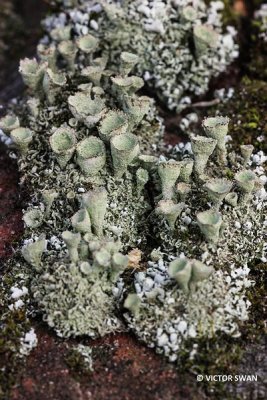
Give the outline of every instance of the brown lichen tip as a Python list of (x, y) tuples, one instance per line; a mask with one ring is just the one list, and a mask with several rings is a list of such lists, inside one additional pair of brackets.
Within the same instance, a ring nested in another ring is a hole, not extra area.
[(141, 268), (140, 267), (140, 263), (142, 258), (142, 252), (140, 249), (136, 248), (134, 249), (133, 249), (127, 254), (128, 258), (128, 268), (137, 269)]

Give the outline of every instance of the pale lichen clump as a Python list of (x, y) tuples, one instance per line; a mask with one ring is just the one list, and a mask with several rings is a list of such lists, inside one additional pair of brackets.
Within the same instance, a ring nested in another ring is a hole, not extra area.
[[(217, 117), (207, 118), (203, 121), (205, 136), (199, 135), (191, 135), (191, 155), (179, 153), (173, 155), (173, 159), (160, 162), (158, 168), (158, 178), (161, 182), (161, 190), (154, 192), (156, 206), (154, 215), (150, 216), (153, 226), (154, 235), (158, 238), (161, 249), (164, 253), (176, 256), (183, 252), (187, 257), (200, 258), (204, 262), (214, 265), (224, 267), (228, 264), (242, 265), (255, 259), (265, 258), (266, 224), (266, 193), (263, 181), (258, 168), (251, 169), (253, 147), (241, 145), (240, 155), (232, 151), (230, 143), (225, 144), (228, 131), (228, 118)], [(184, 179), (183, 169), (185, 164), (189, 165), (191, 160), (190, 175)], [(170, 173), (162, 173), (168, 169)], [(213, 128), (217, 126), (216, 134)]]
[[(88, 40), (87, 47), (79, 41), (71, 41), (69, 34), (64, 31), (64, 40), (59, 39), (56, 46), (37, 47), (41, 61), (26, 59), (20, 62), (20, 71), (31, 96), (19, 106), (26, 112), (22, 127), (18, 118), (11, 114), (1, 119), (0, 125), (4, 132), (9, 135), (20, 152), (21, 156), (18, 161), (23, 183), (30, 190), (34, 187), (30, 206), (25, 210), (24, 219), (26, 226), (37, 234), (58, 235), (59, 230), (70, 229), (71, 219), (82, 203), (82, 198), (86, 192), (104, 185), (107, 192), (107, 211), (103, 229), (113, 236), (121, 239), (125, 247), (138, 245), (141, 240), (145, 245), (145, 232), (140, 226), (150, 206), (146, 195), (147, 171), (141, 173), (142, 161), (139, 157), (148, 157), (152, 150), (152, 145), (160, 146), (162, 134), (162, 123), (157, 114), (152, 100), (145, 96), (138, 96), (134, 93), (144, 84), (141, 78), (127, 75), (131, 71), (133, 55), (121, 53), (122, 64), (125, 72), (125, 57), (129, 57), (126, 74), (120, 76), (120, 66), (116, 71), (104, 69), (108, 59), (104, 57), (94, 57), (93, 53), (98, 51), (98, 41), (90, 35), (82, 37)], [(80, 71), (80, 58), (89, 55), (88, 66)], [(61, 44), (65, 44), (63, 53)]]
[(254, 16), (256, 19), (256, 20), (260, 22), (260, 30), (259, 37), (265, 42), (267, 42), (267, 4), (262, 4), (258, 10), (256, 11)]
[(116, 303), (122, 290), (121, 280), (115, 285), (128, 263), (128, 258), (119, 252), (120, 246), (119, 242), (104, 240), (100, 241), (96, 240), (88, 242), (88, 235), (75, 234), (67, 231), (61, 234), (68, 248), (70, 261), (65, 256), (60, 260), (51, 256), (42, 264), (42, 268), (37, 278), (32, 281), (32, 289), (34, 298), (45, 313), (44, 320), (55, 329), (58, 335), (66, 337), (81, 335), (88, 335), (93, 338), (122, 329), (122, 325), (116, 314)]
[[(259, 168), (246, 169), (252, 165), (251, 148), (245, 150), (243, 145), (239, 155), (232, 151), (230, 143), (225, 145), (228, 128), (223, 133), (223, 144), (218, 129), (216, 136), (205, 127), (221, 124), (222, 116), (204, 119), (203, 126), (207, 136), (193, 136), (191, 160), (193, 164), (192, 171), (184, 183), (184, 174), (180, 175), (183, 165), (183, 154), (178, 154), (170, 160), (161, 161), (158, 165), (157, 180), (161, 182), (160, 186), (155, 185), (155, 213), (150, 216), (154, 234), (158, 240), (159, 248), (152, 251), (148, 269), (135, 274), (135, 293), (128, 294), (123, 306), (129, 310), (125, 317), (133, 331), (150, 346), (154, 347), (174, 362), (179, 356), (179, 352), (187, 340), (203, 337), (210, 338), (222, 331), (234, 337), (239, 335), (239, 324), (248, 318), (249, 301), (245, 299), (245, 291), (252, 283), (248, 276), (249, 270), (248, 263), (259, 259), (265, 262), (267, 245), (266, 240), (266, 202), (267, 196), (262, 179), (262, 172)], [(187, 154), (184, 161), (189, 159)]]
[(206, 6), (204, 1), (180, 0), (149, 0), (97, 1), (81, 0), (68, 4), (77, 7), (72, 9), (66, 8), (66, 2), (62, 13), (56, 17), (48, 18), (45, 25), (49, 31), (59, 25), (72, 27), (74, 33), (79, 36), (92, 32), (100, 38), (100, 45), (111, 55), (111, 60), (116, 64), (121, 51), (131, 52), (138, 55), (140, 59), (136, 66), (137, 74), (142, 77), (169, 109), (180, 109), (191, 101), (192, 95), (198, 95), (203, 93), (207, 90), (210, 79), (226, 69), (229, 64), (238, 56), (238, 47), (235, 43), (235, 29), (230, 26), (223, 30), (221, 12), (224, 7), (223, 2), (215, 1)]
[[(129, 294), (123, 306), (129, 311), (124, 315), (129, 326), (141, 340), (151, 347), (155, 348), (157, 352), (163, 354), (172, 362), (178, 362), (182, 350), (184, 351), (189, 340), (194, 343), (194, 350), (197, 350), (197, 339), (202, 338), (213, 338), (221, 332), (233, 337), (240, 337), (239, 323), (248, 319), (250, 302), (245, 297), (246, 290), (253, 284), (248, 277), (249, 268), (245, 267), (236, 269), (232, 268), (229, 272), (218, 270), (211, 275), (212, 269), (202, 264), (203, 271), (200, 270), (203, 280), (191, 273), (191, 288), (189, 294), (187, 290), (180, 290), (182, 281), (187, 281), (188, 275), (188, 267), (192, 267), (196, 261), (183, 258), (173, 260), (170, 264), (169, 273), (167, 268), (168, 264), (161, 259), (157, 261), (151, 261), (146, 272), (140, 272), (136, 274), (135, 279), (136, 294)], [(170, 278), (169, 274), (173, 276), (172, 263), (179, 264), (181, 271), (175, 280)], [(192, 347), (186, 350), (192, 355)], [(185, 268), (185, 274), (181, 274)]]
[[(126, 257), (118, 251), (121, 246), (124, 252), (133, 247), (145, 247), (147, 228), (144, 223), (150, 207), (146, 186), (148, 173), (142, 170), (142, 160), (138, 159), (142, 154), (148, 157), (154, 142), (160, 146), (162, 134), (162, 123), (157, 114), (152, 100), (144, 96), (137, 96), (136, 92), (143, 84), (142, 78), (129, 76), (135, 56), (129, 53), (121, 55), (121, 65), (115, 70), (106, 70), (107, 57), (94, 56), (95, 51), (99, 53), (98, 40), (91, 35), (84, 36), (81, 40), (71, 40), (69, 31), (58, 32), (56, 46), (38, 45), (39, 60), (24, 59), (20, 62), (20, 71), (23, 79), (28, 88), (28, 96), (18, 104), (18, 117), (10, 114), (1, 119), (0, 125), (5, 134), (9, 135), (18, 151), (18, 161), (22, 185), (29, 190), (30, 199), (23, 215), (26, 230), (25, 235), (29, 237), (22, 249), (22, 257), (32, 268), (31, 281), (35, 299), (44, 313), (44, 319), (63, 336), (87, 334), (93, 337), (119, 329), (121, 325), (115, 314), (118, 291), (115, 284), (128, 262)], [(79, 59), (83, 59), (83, 67), (81, 71)], [(111, 236), (118, 245), (112, 245)], [(66, 259), (66, 248), (69, 255)]]
[[(121, 313), (123, 306), (130, 311), (124, 315), (129, 327), (150, 346), (155, 346), (172, 361), (176, 360), (183, 341), (190, 338), (212, 337), (220, 331), (236, 337), (239, 333), (239, 322), (246, 319), (249, 304), (244, 297), (245, 289), (250, 286), (247, 263), (266, 257), (266, 192), (263, 186), (262, 170), (254, 165), (253, 147), (241, 145), (240, 152), (233, 151), (228, 133), (229, 118), (224, 116), (207, 117), (203, 122), (203, 133), (190, 134), (190, 142), (185, 147), (187, 151), (173, 152), (172, 158), (162, 154), (162, 123), (150, 98), (136, 94), (143, 85), (143, 79), (130, 73), (135, 68), (144, 72), (140, 54), (126, 39), (124, 52), (113, 36), (110, 54), (102, 50), (107, 44), (100, 32), (79, 31), (73, 21), (85, 14), (72, 10), (55, 29), (50, 29), (57, 18), (51, 20), (49, 36), (38, 45), (38, 60), (24, 59), (20, 65), (20, 71), (28, 90), (28, 96), (16, 104), (17, 116), (12, 113), (0, 120), (0, 126), (12, 139), (17, 151), (22, 186), (29, 191), (30, 198), (23, 216), (26, 237), (18, 263), (28, 266), (31, 293), (48, 324), (62, 336), (87, 335), (97, 337), (123, 328)], [(218, 53), (218, 33), (201, 23), (205, 8), (180, 7), (179, 2), (154, 1), (137, 11), (146, 27), (145, 45), (153, 44), (150, 35), (165, 38), (164, 24), (172, 22), (172, 12), (193, 32), (197, 61), (212, 60), (212, 48)], [(128, 25), (131, 14), (133, 22), (138, 1), (119, 5), (103, 3), (103, 9), (88, 3), (89, 9), (95, 13), (109, 34), (117, 33), (116, 20)], [(181, 98), (179, 79), (187, 80), (182, 75), (172, 81), (167, 73), (169, 86), (178, 90), (173, 99), (168, 91), (164, 95), (171, 99), (169, 108)], [(157, 31), (149, 17), (152, 10), (157, 18), (163, 18), (162, 31)], [(178, 40), (181, 27), (177, 31), (172, 27), (165, 32)], [(153, 49), (148, 48), (145, 56), (154, 61)], [(88, 12), (85, 23), (95, 29)], [(135, 29), (144, 31), (138, 20)], [(186, 64), (183, 68), (197, 76)], [(206, 64), (202, 64), (203, 70), (211, 71)], [(131, 32), (135, 40), (141, 37)], [(180, 59), (175, 52), (174, 61)], [(64, 4), (73, 6), (73, 1)]]

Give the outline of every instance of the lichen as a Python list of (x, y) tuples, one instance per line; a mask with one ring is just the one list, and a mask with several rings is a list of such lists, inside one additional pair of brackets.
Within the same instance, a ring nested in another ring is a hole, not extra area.
[[(191, 101), (192, 96), (199, 95), (207, 91), (210, 79), (226, 69), (229, 64), (238, 56), (238, 46), (234, 43), (236, 32), (232, 25), (223, 29), (221, 10), (225, 7), (222, 2), (211, 2), (209, 6), (205, 5), (204, 1), (174, 1), (170, 0), (138, 1), (118, 1), (114, 2), (104, 1), (85, 1), (75, 2), (76, 9), (63, 8), (63, 12), (46, 20), (45, 27), (49, 32), (54, 28), (71, 27), (75, 35), (85, 35), (91, 33), (100, 38), (100, 46), (108, 52), (112, 64), (116, 64), (122, 51), (131, 52), (139, 56), (139, 61), (135, 68), (139, 76), (143, 77), (148, 85), (153, 90), (169, 109), (180, 110)], [(70, 5), (74, 5), (72, 1)]]
[[(31, 298), (36, 309), (42, 312), (44, 320), (63, 337), (86, 335), (94, 338), (121, 329), (131, 329), (145, 342), (167, 356), (170, 361), (177, 361), (186, 341), (208, 339), (223, 333), (236, 338), (240, 333), (239, 327), (248, 317), (249, 302), (245, 296), (246, 289), (251, 286), (248, 263), (258, 260), (266, 261), (266, 177), (262, 165), (266, 160), (264, 153), (254, 154), (251, 146), (243, 142), (240, 148), (233, 145), (229, 133), (229, 117), (218, 115), (203, 119), (203, 131), (190, 132), (190, 143), (168, 151), (162, 144), (163, 125), (152, 99), (136, 94), (144, 83), (142, 78), (130, 72), (144, 61), (132, 51), (127, 41), (116, 66), (114, 62), (118, 56), (115, 40), (109, 54), (102, 47), (103, 38), (96, 33), (74, 30), (70, 21), (52, 29), (58, 18), (46, 22), (50, 35), (38, 45), (38, 60), (24, 59), (20, 65), (20, 71), (29, 92), (13, 107), (13, 112), (0, 121), (1, 128), (13, 141), (16, 152), (11, 148), (10, 155), (18, 158), (22, 187), (30, 193), (24, 209), (25, 237), (20, 254), (16, 259), (16, 267), (27, 268)], [(113, 14), (114, 8), (105, 7), (105, 12)], [(198, 43), (197, 52), (203, 51), (203, 43)], [(200, 38), (204, 28), (198, 23)], [(137, 4), (127, 4), (131, 10)]]

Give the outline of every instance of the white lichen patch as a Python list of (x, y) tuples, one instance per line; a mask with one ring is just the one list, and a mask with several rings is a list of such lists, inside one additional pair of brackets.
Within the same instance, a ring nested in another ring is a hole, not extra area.
[(35, 334), (34, 328), (31, 328), (29, 332), (28, 331), (22, 339), (21, 337), (21, 343), (20, 354), (24, 356), (25, 356), (29, 355), (32, 350), (36, 347), (38, 343), (38, 339), (36, 333)]
[[(244, 295), (251, 284), (248, 274), (252, 262), (266, 260), (266, 179), (264, 168), (266, 157), (262, 151), (255, 154), (253, 145), (243, 145), (236, 151), (228, 131), (229, 117), (220, 115), (203, 119), (203, 132), (190, 132), (190, 124), (199, 122), (195, 113), (186, 114), (181, 120), (180, 128), (187, 131), (190, 142), (166, 147), (162, 146), (163, 124), (152, 99), (137, 94), (144, 84), (141, 75), (170, 109), (178, 109), (191, 102), (191, 94), (199, 94), (207, 89), (210, 78), (226, 68), (238, 52), (233, 40), (236, 31), (230, 28), (223, 32), (220, 14), (222, 2), (214, 2), (207, 8), (203, 1), (137, 1), (91, 3), (82, 1), (65, 1), (61, 13), (46, 20), (47, 35), (38, 46), (36, 59), (23, 59), (20, 64), (20, 72), (28, 90), (21, 100), (14, 102), (9, 114), (0, 120), (0, 128), (11, 138), (16, 149), (12, 156), (18, 160), (21, 187), (30, 194), (23, 211), (25, 234), (21, 250), (16, 256), (16, 265), (27, 271), (27, 282), (13, 287), (10, 296), (12, 311), (21, 308), (28, 297), (27, 285), (34, 309), (42, 314), (44, 320), (62, 337), (85, 335), (95, 338), (126, 328), (121, 313), (126, 308), (132, 312), (125, 315), (128, 326), (145, 342), (175, 361), (185, 342), (195, 341), (189, 355), (192, 359), (197, 351), (197, 338), (211, 338), (222, 333), (235, 337), (239, 335), (239, 324), (247, 319), (249, 304)], [(25, 352), (35, 344), (34, 332), (30, 331), (25, 339)]]
[(100, 46), (110, 52), (112, 61), (116, 63), (119, 54), (123, 51), (131, 51), (139, 56), (140, 60), (136, 68), (138, 73), (166, 104), (168, 108), (179, 110), (190, 103), (192, 94), (199, 95), (207, 90), (210, 79), (226, 69), (229, 64), (238, 56), (238, 47), (235, 42), (236, 30), (231, 26), (222, 28), (222, 11), (225, 5), (220, 1), (212, 1), (208, 7), (203, 0), (196, 1), (186, 0), (181, 1), (165, 0), (129, 0), (121, 2), (117, 0), (111, 4), (107, 1), (96, 2), (80, 1), (73, 10), (65, 8), (58, 16), (47, 19), (44, 24), (48, 32), (55, 28), (67, 26), (72, 28), (77, 36), (85, 35), (89, 32), (101, 38)]
[[(147, 272), (135, 274), (135, 286), (141, 302), (138, 310), (134, 315), (129, 313), (125, 314), (128, 324), (138, 337), (150, 347), (156, 348), (157, 352), (164, 354), (172, 362), (177, 361), (180, 352), (184, 347), (187, 339), (211, 338), (220, 333), (225, 333), (233, 337), (240, 336), (239, 323), (248, 319), (250, 302), (245, 297), (246, 290), (254, 283), (248, 278), (249, 270), (247, 266), (237, 268), (232, 265), (229, 273), (218, 270), (208, 279), (199, 284), (194, 292), (187, 295), (169, 278), (167, 270), (167, 263), (161, 260), (157, 262), (151, 262)], [(150, 283), (149, 290), (147, 285), (148, 279)]]

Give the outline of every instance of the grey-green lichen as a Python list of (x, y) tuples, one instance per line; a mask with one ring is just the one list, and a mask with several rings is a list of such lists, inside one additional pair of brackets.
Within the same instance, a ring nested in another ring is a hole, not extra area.
[[(267, 196), (264, 187), (266, 180), (260, 169), (254, 167), (254, 171), (248, 168), (252, 163), (246, 152), (252, 153), (250, 148), (241, 147), (240, 155), (232, 151), (230, 142), (223, 146), (223, 158), (221, 151), (216, 151), (219, 139), (208, 140), (214, 134), (206, 126), (219, 124), (223, 117), (214, 117), (203, 120), (203, 126), (206, 136), (194, 136), (190, 156), (193, 163), (192, 172), (183, 183), (184, 175), (180, 175), (184, 164), (182, 160), (187, 160), (188, 155), (180, 151), (170, 160), (159, 161), (157, 181), (161, 182), (161, 195), (157, 194), (155, 198), (158, 202), (155, 209), (155, 213), (150, 215), (154, 236), (158, 238), (159, 249), (153, 251), (146, 271), (136, 272), (134, 283), (135, 293), (130, 293), (124, 302), (124, 306), (129, 312), (124, 314), (127, 322), (137, 336), (159, 352), (164, 354), (172, 361), (179, 359), (179, 353), (187, 339), (196, 339), (202, 337), (212, 337), (221, 331), (235, 337), (239, 335), (239, 322), (247, 319), (250, 303), (245, 297), (246, 290), (252, 283), (248, 276), (249, 270), (247, 264), (256, 259), (266, 260), (266, 200)], [(228, 131), (227, 126), (224, 132), (224, 144)]]
[(97, 241), (83, 242), (80, 234), (74, 234), (70, 232), (64, 232), (63, 236), (72, 259), (68, 261), (65, 257), (60, 260), (49, 259), (43, 265), (38, 278), (33, 280), (32, 285), (33, 296), (41, 308), (45, 310), (44, 320), (55, 329), (59, 336), (67, 336), (88, 335), (92, 337), (102, 336), (113, 331), (122, 329), (122, 325), (116, 314), (116, 304), (115, 300), (118, 296), (114, 286), (120, 275), (127, 266), (128, 258), (119, 252), (120, 244), (112, 241)]
[(140, 57), (135, 69), (139, 76), (143, 77), (148, 84), (169, 109), (180, 109), (191, 101), (192, 96), (201, 94), (207, 91), (210, 79), (226, 69), (229, 64), (238, 56), (238, 46), (234, 43), (235, 29), (229, 26), (223, 31), (221, 11), (225, 7), (221, 1), (212, 2), (207, 7), (204, 1), (178, 0), (149, 0), (97, 1), (81, 0), (67, 5), (77, 7), (72, 9), (65, 6), (59, 15), (50, 17), (44, 22), (51, 38), (50, 32), (60, 31), (69, 27), (75, 35), (80, 36), (92, 33), (100, 38), (100, 45), (110, 56), (111, 62), (116, 64), (122, 51), (134, 53)]
[[(146, 96), (138, 96), (137, 91), (143, 87), (143, 79), (130, 73), (140, 62), (140, 57), (128, 51), (121, 52), (118, 65), (114, 66), (116, 51), (110, 55), (102, 49), (100, 36), (87, 33), (73, 36), (72, 25), (64, 24), (50, 31), (50, 41), (39, 43), (37, 60), (24, 59), (19, 66), (29, 93), (16, 105), (17, 117), (11, 113), (0, 121), (0, 127), (12, 139), (17, 151), (22, 186), (29, 191), (30, 198), (24, 211), (25, 234), (27, 238), (22, 246), (20, 263), (27, 263), (32, 297), (49, 325), (61, 336), (89, 335), (94, 338), (124, 328), (121, 316), (124, 307), (130, 311), (124, 314), (127, 325), (150, 346), (155, 346), (172, 361), (176, 360), (183, 341), (189, 338), (212, 337), (219, 331), (234, 336), (239, 334), (239, 322), (247, 319), (249, 303), (244, 297), (245, 289), (250, 286), (247, 263), (257, 258), (264, 259), (266, 252), (266, 193), (263, 187), (262, 173), (251, 161), (253, 148), (242, 146), (238, 152), (233, 151), (228, 131), (229, 119), (223, 115), (206, 118), (203, 122), (203, 132), (190, 134), (190, 142), (180, 151), (173, 149), (170, 157), (162, 145), (162, 121), (158, 116), (153, 102)], [(132, 274), (130, 269), (142, 266), (144, 271)]]
[[(45, 49), (38, 47), (40, 61), (28, 59), (20, 61), (20, 71), (23, 79), (28, 88), (28, 96), (19, 103), (19, 116), (9, 115), (1, 119), (1, 128), (12, 140), (19, 153), (18, 163), (21, 174), (21, 184), (30, 191), (30, 200), (24, 211), (23, 218), (28, 238), (22, 248), (22, 256), (37, 274), (33, 277), (31, 286), (35, 300), (44, 312), (44, 319), (63, 336), (87, 334), (93, 337), (120, 329), (121, 324), (116, 315), (118, 289), (115, 285), (120, 275), (127, 266), (129, 259), (118, 250), (126, 251), (137, 246), (145, 247), (147, 230), (145, 220), (151, 207), (145, 185), (148, 179), (147, 172), (141, 173), (140, 153), (151, 154), (153, 144), (161, 145), (162, 123), (157, 114), (152, 100), (144, 96), (138, 96), (134, 93), (143, 85), (143, 79), (129, 75), (131, 68), (129, 61), (127, 71), (122, 76), (119, 70), (106, 70), (106, 57), (93, 56), (98, 50), (98, 40), (92, 36), (83, 37), (84, 42), (64, 36), (56, 45)], [(81, 70), (79, 60), (87, 56), (87, 66)]]

